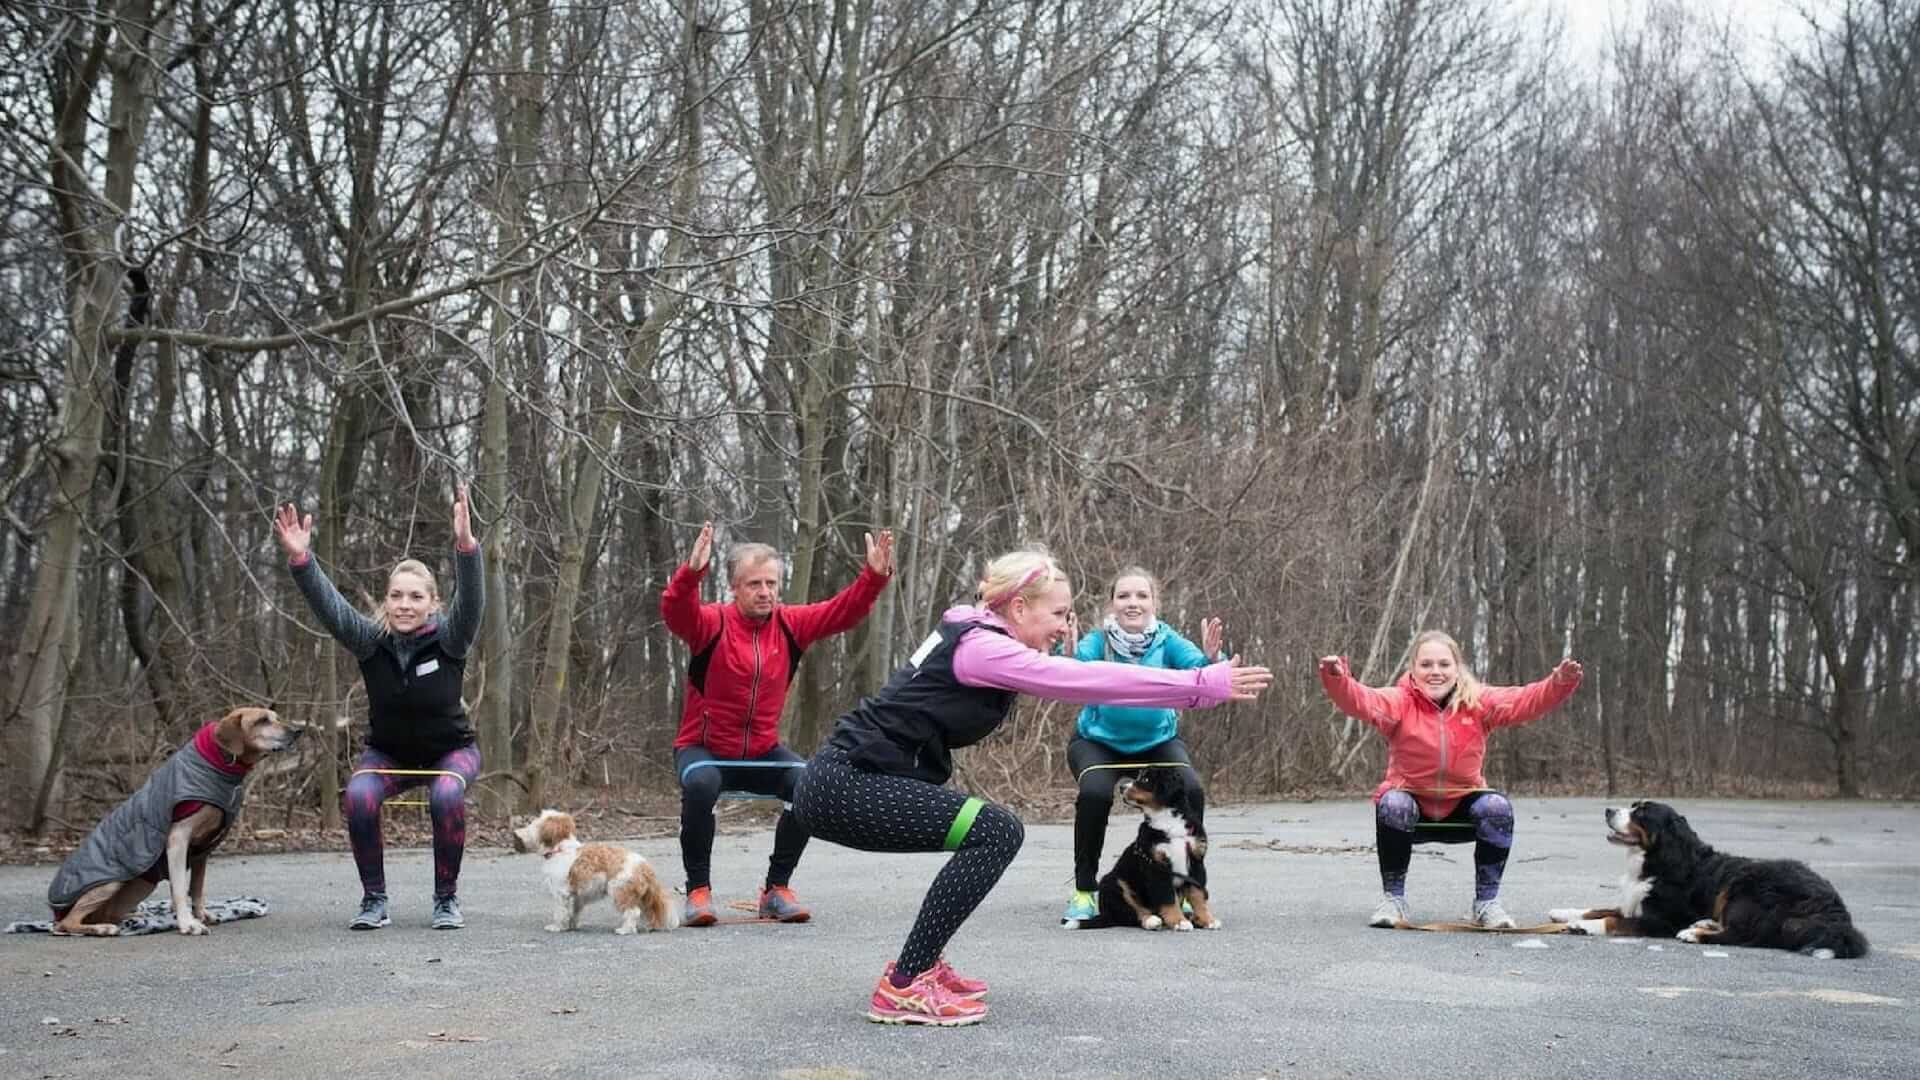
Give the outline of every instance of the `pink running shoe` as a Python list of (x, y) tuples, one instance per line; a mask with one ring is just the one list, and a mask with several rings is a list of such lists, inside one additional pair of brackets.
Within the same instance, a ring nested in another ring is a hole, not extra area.
[(986, 1017), (988, 1007), (984, 1002), (955, 996), (935, 979), (931, 969), (916, 977), (905, 989), (893, 986), (890, 972), (882, 975), (873, 993), (867, 1017), (870, 1021), (888, 1024), (916, 1024), (936, 1026), (962, 1026), (978, 1023)]
[[(946, 960), (943, 953), (937, 960), (935, 966), (927, 972), (950, 993), (957, 997), (970, 1000), (983, 1000), (988, 991), (988, 983), (983, 980), (968, 978), (958, 973)], [(888, 961), (884, 974), (890, 977), (895, 969), (895, 961)]]

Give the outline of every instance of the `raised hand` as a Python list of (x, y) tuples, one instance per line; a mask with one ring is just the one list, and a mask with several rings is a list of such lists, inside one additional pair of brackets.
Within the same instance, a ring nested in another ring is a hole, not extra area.
[(1553, 670), (1552, 674), (1555, 680), (1563, 685), (1570, 684), (1577, 684), (1583, 676), (1583, 666), (1575, 659), (1568, 657), (1562, 660)]
[(1263, 666), (1242, 666), (1241, 657), (1235, 654), (1229, 662), (1232, 666), (1230, 687), (1232, 700), (1252, 700), (1272, 683), (1273, 676), (1271, 670)]
[(276, 539), (290, 559), (301, 558), (309, 549), (313, 528), (313, 516), (309, 514), (302, 518), (292, 502), (277, 507), (274, 523), (274, 532)]
[(1223, 624), (1217, 617), (1202, 619), (1202, 650), (1205, 657), (1211, 662), (1219, 655), (1224, 642)]
[(452, 507), (452, 527), (454, 539), (463, 550), (478, 546), (471, 530), (467, 486), (463, 483), (458, 483)]
[(1080, 633), (1076, 613), (1069, 611), (1065, 626), (1062, 631), (1062, 655), (1070, 657), (1076, 656)]
[(704, 523), (700, 532), (687, 559), (687, 567), (696, 572), (705, 570), (711, 558), (713, 539), (713, 524), (709, 521)]
[(894, 569), (894, 537), (891, 529), (881, 529), (877, 541), (873, 533), (865, 533), (866, 560), (867, 566), (879, 574), (891, 576)]
[(1335, 655), (1320, 658), (1319, 669), (1322, 675), (1337, 678), (1349, 677), (1350, 673), (1344, 657)]

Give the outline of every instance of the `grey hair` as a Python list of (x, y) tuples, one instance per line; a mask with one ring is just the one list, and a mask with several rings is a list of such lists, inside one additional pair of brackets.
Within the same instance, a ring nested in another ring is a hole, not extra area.
[(761, 543), (738, 543), (729, 548), (726, 561), (727, 574), (729, 584), (736, 581), (742, 568), (766, 560), (775, 562), (782, 584), (786, 573), (786, 564), (775, 547)]

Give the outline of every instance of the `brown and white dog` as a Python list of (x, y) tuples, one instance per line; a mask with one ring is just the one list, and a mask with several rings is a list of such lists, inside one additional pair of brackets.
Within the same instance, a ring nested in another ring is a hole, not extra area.
[(55, 934), (117, 936), (121, 924), (163, 880), (169, 884), (177, 930), (184, 935), (207, 935), (205, 902), (207, 858), (225, 837), (244, 800), (247, 774), (263, 756), (292, 747), (305, 729), (287, 726), (271, 709), (241, 706), (203, 728), (102, 821), (64, 863), (49, 888), (49, 903), (55, 912)]
[(577, 930), (581, 910), (592, 902), (606, 896), (623, 917), (616, 934), (635, 934), (643, 917), (651, 930), (667, 930), (677, 926), (677, 912), (647, 859), (616, 844), (579, 842), (571, 815), (548, 808), (512, 833), (516, 852), (539, 852), (545, 860), (544, 878), (555, 903), (552, 922), (544, 927), (549, 933)]

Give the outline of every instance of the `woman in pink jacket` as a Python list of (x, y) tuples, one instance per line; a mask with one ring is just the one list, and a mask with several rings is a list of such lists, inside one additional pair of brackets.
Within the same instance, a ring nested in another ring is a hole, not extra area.
[(1415, 841), (1475, 842), (1475, 892), (1471, 921), (1485, 928), (1513, 928), (1515, 923), (1498, 902), (1498, 891), (1512, 842), (1514, 807), (1502, 793), (1488, 788), (1481, 773), (1489, 733), (1496, 728), (1523, 724), (1546, 715), (1569, 697), (1582, 679), (1582, 666), (1572, 658), (1563, 659), (1545, 679), (1520, 687), (1482, 685), (1465, 665), (1458, 644), (1444, 632), (1425, 631), (1414, 638), (1405, 672), (1393, 687), (1372, 689), (1353, 679), (1343, 656), (1326, 656), (1319, 661), (1319, 673), (1328, 696), (1341, 711), (1379, 730), (1389, 742), (1386, 776), (1375, 793), (1377, 850), (1384, 895), (1368, 924), (1388, 928), (1410, 920), (1404, 885)]

